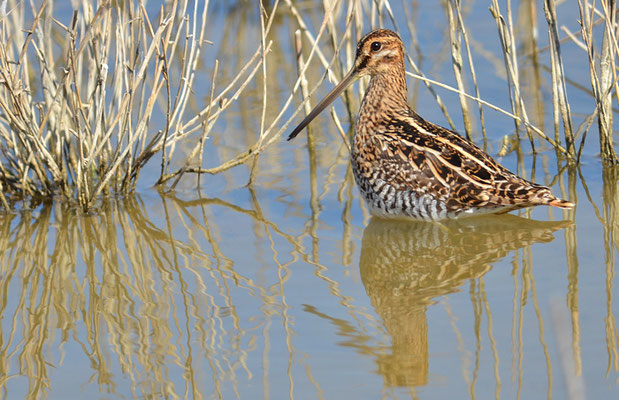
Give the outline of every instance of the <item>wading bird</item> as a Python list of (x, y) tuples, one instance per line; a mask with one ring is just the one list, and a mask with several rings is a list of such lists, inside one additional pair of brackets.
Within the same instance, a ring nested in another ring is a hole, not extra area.
[(563, 208), (572, 208), (573, 204), (555, 197), (547, 187), (530, 182), (510, 172), (473, 143), (454, 132), (424, 120), (408, 105), (403, 43), (395, 31), (379, 29), (364, 36), (357, 45), (354, 65), (341, 81), (306, 117), (291, 133), (287, 140), (293, 139), (323, 110), (359, 77), (369, 75), (371, 79), (361, 105), (352, 140), (351, 161), (356, 183), (372, 214), (379, 217), (416, 219), (429, 221), (492, 213), (502, 213), (521, 208), (540, 205), (547, 205)]

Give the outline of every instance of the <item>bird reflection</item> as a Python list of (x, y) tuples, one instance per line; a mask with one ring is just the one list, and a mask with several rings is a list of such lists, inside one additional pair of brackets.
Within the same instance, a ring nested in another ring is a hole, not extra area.
[(571, 224), (570, 222), (547, 222), (530, 220), (511, 215), (500, 215), (438, 224), (434, 223), (418, 223), (373, 219), (364, 231), (359, 269), (362, 280), (372, 304), (392, 339), (390, 351), (376, 355), (379, 373), (383, 376), (387, 386), (424, 386), (428, 380), (428, 328), (425, 309), (431, 305), (436, 297), (454, 292), (468, 279), (480, 277), (490, 270), (492, 263), (506, 256), (510, 252), (540, 242), (549, 242), (553, 240), (553, 232)]

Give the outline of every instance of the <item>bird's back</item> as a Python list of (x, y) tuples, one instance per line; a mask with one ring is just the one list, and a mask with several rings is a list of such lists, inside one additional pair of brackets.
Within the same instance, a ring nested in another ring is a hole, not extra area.
[(519, 177), (503, 167), (473, 143), (454, 132), (426, 121), (409, 108), (405, 113), (391, 113), (369, 125), (361, 117), (356, 127), (352, 155), (353, 168), (357, 182), (372, 212), (385, 217), (405, 217), (432, 220), (493, 212), (505, 212), (519, 208), (544, 204), (569, 207), (571, 203), (564, 202), (553, 196), (547, 187), (533, 183)]

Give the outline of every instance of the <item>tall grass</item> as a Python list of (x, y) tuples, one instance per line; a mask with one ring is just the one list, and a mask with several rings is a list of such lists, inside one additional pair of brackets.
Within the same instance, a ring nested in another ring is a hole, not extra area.
[[(488, 17), (495, 20), (500, 53), (492, 56), (503, 59), (511, 111), (486, 102), (475, 71), (478, 56), (471, 48), (471, 36), (466, 16), (468, 1), (452, 0), (442, 2), (456, 88), (428, 79), (417, 62), (421, 56), (414, 24), (399, 25), (390, 1), (328, 2), (313, 5), (313, 9), (290, 0), (253, 3), (259, 14), (260, 36), (235, 45), (252, 48), (253, 55), (237, 65), (222, 65), (215, 59), (200, 58), (207, 41), (209, 1), (175, 0), (153, 10), (140, 2), (78, 1), (71, 19), (56, 19), (54, 0), (44, 0), (40, 3), (0, 0), (0, 205), (9, 210), (21, 199), (41, 201), (55, 197), (70, 201), (88, 211), (103, 195), (132, 192), (145, 166), (159, 166), (158, 184), (173, 188), (185, 174), (216, 174), (251, 160), (276, 141), (309, 105), (308, 100), (325, 79), (336, 82), (353, 63), (356, 42), (363, 34), (376, 27), (390, 27), (406, 39), (410, 38), (416, 57), (406, 55), (413, 76), (424, 83), (452, 128), (456, 127), (437, 89), (445, 88), (459, 95), (465, 134), (472, 138), (474, 121), (479, 121), (485, 138), (484, 108), (496, 109), (512, 118), (518, 132), (526, 132), (533, 153), (545, 141), (572, 163), (578, 163), (591, 122), (598, 120), (601, 160), (615, 165), (618, 161), (613, 145), (613, 104), (619, 104), (617, 66), (619, 25), (615, 0), (571, 0), (560, 7), (578, 7), (581, 31), (568, 31), (558, 18), (554, 1), (543, 1), (549, 49), (532, 48), (537, 63), (549, 65), (554, 127), (554, 138), (528, 119), (531, 112), (522, 92), (520, 59), (527, 56), (517, 44), (516, 30), (529, 29), (532, 38), (543, 24), (532, 11), (530, 26), (519, 25), (510, 2), (490, 1)], [(204, 151), (217, 121), (250, 86), (258, 90), (262, 108), (246, 149), (208, 168), (204, 167)], [(298, 52), (298, 77), (285, 98), (275, 98), (266, 87), (273, 71), (270, 49), (283, 46), (271, 31), (274, 21), (289, 25), (292, 46), (282, 51)], [(590, 73), (592, 114), (575, 130), (569, 98), (570, 79), (563, 68), (566, 63), (586, 63)], [(351, 91), (345, 95), (346, 118), (331, 110), (337, 129), (345, 138), (344, 125), (356, 112), (360, 98)], [(207, 101), (196, 101), (196, 78), (202, 61), (212, 72), (200, 88)], [(583, 49), (583, 58), (565, 60), (561, 51), (564, 46), (578, 46)], [(179, 167), (172, 169), (175, 151), (180, 146), (192, 149)], [(473, 115), (469, 102), (477, 102), (478, 116)], [(412, 13), (406, 3), (402, 7), (408, 16), (415, 13), (414, 1)], [(531, 11), (537, 6), (535, 0), (525, 0)], [(325, 72), (320, 80), (308, 71)], [(225, 82), (219, 76), (222, 69), (228, 74)], [(188, 111), (193, 102), (204, 106)], [(304, 101), (292, 109), (299, 95)], [(277, 112), (267, 112), (277, 103)]]
[[(616, 0), (601, 0), (598, 7), (595, 0), (591, 2), (587, 0), (578, 0), (581, 22), (581, 34), (588, 57), (590, 73), (590, 79), (594, 97), (598, 122), (601, 154), (604, 161), (611, 164), (617, 164), (619, 161), (613, 147), (612, 131), (613, 119), (612, 101), (613, 91), (619, 105), (619, 85), (617, 75), (617, 57), (619, 53), (618, 35), (619, 31), (619, 19), (617, 15), (617, 7)], [(596, 37), (593, 31), (593, 26), (599, 22), (603, 24), (602, 37)], [(601, 41), (600, 49), (596, 47), (596, 39)]]
[[(215, 77), (211, 83), (211, 97), (206, 106), (188, 120), (187, 107), (193, 99), (197, 68), (203, 46), (208, 45), (205, 34), (209, 1), (174, 0), (150, 14), (141, 2), (81, 1), (68, 22), (55, 19), (53, 0), (44, 1), (39, 6), (28, 9), (28, 2), (5, 2), (1, 2), (0, 37), (0, 179), (2, 205), (8, 209), (19, 199), (61, 197), (86, 209), (91, 209), (101, 195), (112, 193), (126, 193), (134, 190), (141, 171), (155, 157), (160, 159), (160, 184), (192, 170), (195, 157), (202, 154), (202, 147), (216, 119), (235, 100), (254, 77), (263, 60), (259, 55), (267, 49), (259, 49), (244, 67), (239, 67), (230, 83), (213, 96)], [(168, 170), (176, 146), (197, 130), (201, 131), (198, 151), (189, 157), (188, 164), (175, 171)], [(29, 13), (35, 17), (27, 23)]]

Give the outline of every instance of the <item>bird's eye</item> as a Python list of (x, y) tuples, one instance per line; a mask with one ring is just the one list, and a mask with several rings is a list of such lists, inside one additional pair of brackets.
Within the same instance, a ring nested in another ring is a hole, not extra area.
[(380, 50), (381, 48), (381, 43), (379, 42), (375, 42), (371, 43), (371, 50), (375, 52)]

